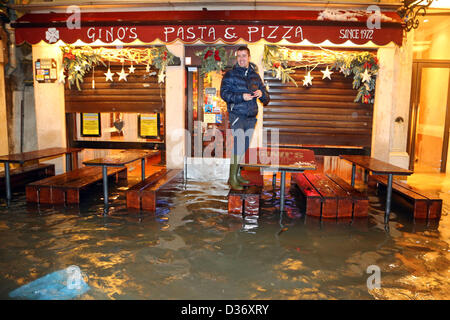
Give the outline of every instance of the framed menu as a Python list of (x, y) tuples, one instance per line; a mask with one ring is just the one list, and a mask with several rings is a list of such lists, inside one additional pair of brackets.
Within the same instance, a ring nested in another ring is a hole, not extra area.
[(81, 129), (81, 136), (86, 137), (101, 137), (101, 120), (100, 113), (81, 113), (80, 115)]
[(160, 114), (158, 113), (150, 113), (146, 114), (139, 114), (138, 119), (138, 133), (139, 137), (143, 138), (152, 139), (160, 139)]

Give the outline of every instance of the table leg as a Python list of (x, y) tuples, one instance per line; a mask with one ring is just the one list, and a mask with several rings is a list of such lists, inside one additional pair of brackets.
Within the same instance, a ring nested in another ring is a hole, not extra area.
[(281, 171), (280, 191), (280, 212), (282, 213), (284, 210), (285, 186), (285, 181), (286, 173), (285, 171)]
[(356, 164), (352, 164), (352, 169), (351, 184), (353, 188), (355, 184), (355, 182), (356, 168)]
[(141, 169), (142, 181), (146, 180), (145, 179), (145, 158), (142, 158), (141, 161)]
[(108, 197), (108, 183), (107, 168), (106, 166), (102, 166), (103, 185), (104, 199), (104, 213), (106, 214), (108, 211), (109, 200)]
[(273, 184), (273, 191), (275, 191), (276, 187), (276, 172), (274, 172), (273, 175), (272, 186)]
[(388, 178), (387, 193), (386, 200), (385, 219), (385, 224), (388, 224), (389, 220), (390, 211), (391, 207), (392, 186), (393, 175), (392, 174), (388, 174)]
[(5, 175), (6, 193), (7, 206), (9, 207), (11, 199), (11, 194), (10, 175), (10, 166), (9, 162), (4, 162)]
[(71, 153), (67, 153), (65, 154), (66, 162), (66, 172), (68, 172), (72, 170), (72, 155)]

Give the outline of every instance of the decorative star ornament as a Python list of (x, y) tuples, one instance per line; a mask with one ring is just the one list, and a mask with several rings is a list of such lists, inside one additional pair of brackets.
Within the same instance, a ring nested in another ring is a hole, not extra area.
[(119, 81), (122, 80), (128, 81), (127, 80), (127, 78), (126, 78), (129, 74), (124, 72), (124, 68), (122, 68), (120, 73), (117, 73), (118, 76), (119, 74)]
[(129, 73), (131, 74), (134, 73), (135, 69), (135, 68), (132, 63), (131, 66), (127, 69), (129, 69)]
[(331, 80), (331, 75), (333, 72), (329, 70), (329, 68), (327, 65), (326, 70), (321, 70), (321, 71), (323, 74), (322, 79), (329, 78), (327, 79)]
[(64, 70), (62, 67), (59, 73), (59, 77), (58, 81), (59, 83), (63, 83), (63, 84), (65, 83), (65, 79), (66, 75), (64, 74)]
[(75, 69), (76, 73), (77, 72), (81, 71), (81, 66), (80, 65), (76, 65), (74, 69)]
[(107, 73), (104, 73), (104, 74), (106, 77), (106, 81), (112, 81), (113, 83), (113, 78), (112, 78), (114, 74), (115, 73), (112, 73), (110, 69), (109, 67)]
[(164, 73), (160, 73), (158, 76), (158, 83), (160, 83), (164, 82), (165, 75)]
[(303, 86), (312, 85), (312, 79), (315, 78), (310, 75), (310, 70), (307, 75), (306, 75), (304, 80), (303, 81)]
[(371, 78), (371, 76), (368, 72), (368, 71), (367, 67), (364, 72), (365, 73), (362, 73), (360, 74), (362, 78), (362, 82), (370, 82)]
[(276, 69), (276, 77), (277, 79), (281, 79), (281, 67), (280, 67)]

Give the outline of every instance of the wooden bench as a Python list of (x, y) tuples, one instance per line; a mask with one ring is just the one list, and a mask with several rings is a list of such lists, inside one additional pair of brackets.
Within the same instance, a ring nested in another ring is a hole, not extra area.
[(127, 203), (127, 208), (131, 208), (140, 210), (151, 211), (153, 212), (156, 211), (156, 194), (158, 190), (162, 188), (172, 180), (177, 177), (182, 170), (176, 169), (163, 169), (151, 175), (144, 180), (138, 183), (126, 191), (126, 195)]
[[(31, 182), (55, 175), (55, 168), (54, 164), (47, 164), (44, 163), (40, 164), (35, 164), (27, 166), (19, 167), (10, 171), (10, 177), (12, 186), (13, 184), (13, 190), (19, 187), (23, 187), (27, 184)], [(4, 171), (0, 173), (0, 192), (5, 193), (5, 175)]]
[(320, 173), (295, 173), (291, 175), (291, 183), (297, 187), (299, 192), (300, 198), (304, 205), (306, 215), (324, 218), (344, 218), (367, 217), (368, 213), (368, 197), (356, 190), (343, 180), (335, 175), (327, 175)]
[(260, 197), (263, 187), (254, 185), (241, 190), (230, 189), (228, 196), (228, 212), (232, 214), (253, 215), (259, 215), (260, 203)]
[[(394, 180), (392, 186), (394, 195), (397, 195), (394, 199), (396, 203), (412, 209), (415, 219), (435, 219), (439, 220), (441, 216), (442, 206), (442, 199), (439, 199), (439, 193), (420, 190), (409, 185), (403, 182)], [(385, 191), (387, 184), (387, 178), (380, 176), (370, 176), (371, 180), (376, 182), (379, 189)]]
[[(26, 186), (26, 194), (27, 202), (31, 203), (50, 204), (56, 204), (60, 205), (69, 204), (79, 204), (80, 200), (80, 191), (102, 180), (102, 172), (101, 168), (95, 167), (84, 167), (75, 170), (31, 183)], [(127, 179), (127, 167), (121, 167), (119, 168), (107, 168), (108, 177), (116, 176), (116, 179)]]

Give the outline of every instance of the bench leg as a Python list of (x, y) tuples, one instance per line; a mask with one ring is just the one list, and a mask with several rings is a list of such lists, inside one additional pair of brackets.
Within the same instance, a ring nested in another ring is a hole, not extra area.
[(26, 186), (26, 201), (29, 203), (39, 203), (39, 199), (38, 188), (37, 188), (33, 186)]
[(386, 201), (385, 220), (385, 224), (388, 224), (391, 207), (392, 188), (392, 184), (393, 176), (392, 174), (388, 174), (387, 192)]
[(142, 210), (154, 212), (156, 211), (156, 192), (154, 191), (148, 191), (146, 192), (142, 192), (141, 195), (141, 204)]
[(65, 189), (66, 197), (66, 203), (69, 204), (80, 204), (79, 191), (78, 189), (67, 189), (66, 191)]

